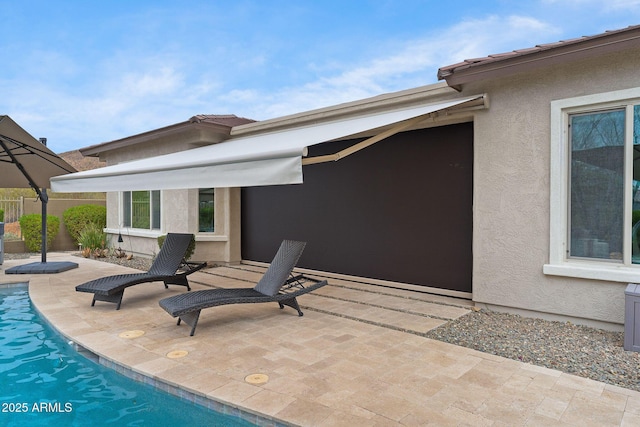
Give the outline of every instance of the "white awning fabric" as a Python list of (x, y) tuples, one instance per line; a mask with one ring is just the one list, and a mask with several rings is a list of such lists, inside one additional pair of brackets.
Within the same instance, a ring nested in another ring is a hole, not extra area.
[(481, 95), (443, 102), (369, 114), (350, 118), (291, 128), (280, 131), (234, 138), (220, 143), (179, 152), (51, 178), (51, 190), (57, 192), (96, 192), (204, 188), (241, 187), (303, 183), (302, 160), (309, 146), (324, 142), (341, 139), (373, 129), (401, 122), (482, 99)]

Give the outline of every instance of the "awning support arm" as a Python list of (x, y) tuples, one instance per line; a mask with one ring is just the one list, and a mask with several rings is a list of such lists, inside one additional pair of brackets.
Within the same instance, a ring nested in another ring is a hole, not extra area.
[[(387, 130), (345, 149), (333, 154), (319, 156), (302, 159), (302, 166), (306, 165), (337, 161), (374, 144), (395, 134), (403, 131), (429, 118), (437, 117), (438, 113), (444, 110), (437, 110), (432, 112), (401, 122)], [(466, 101), (459, 105), (469, 105), (469, 107), (460, 109), (456, 108), (455, 112), (467, 111), (488, 108), (488, 100), (486, 95)], [(478, 100), (482, 101), (479, 105), (474, 102)], [(444, 111), (449, 111), (449, 108), (445, 108)]]
[(325, 155), (302, 159), (302, 166), (306, 165), (322, 163), (333, 161), (337, 161), (389, 137), (415, 125), (425, 120), (425, 116), (419, 116), (403, 122), (402, 122), (391, 128), (345, 149), (333, 154)]

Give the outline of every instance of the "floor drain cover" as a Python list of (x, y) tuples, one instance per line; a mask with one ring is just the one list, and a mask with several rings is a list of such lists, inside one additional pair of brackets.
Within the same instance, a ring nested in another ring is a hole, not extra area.
[(185, 356), (188, 355), (188, 351), (184, 350), (175, 350), (168, 353), (167, 353), (166, 357), (173, 359), (180, 358)]
[(132, 330), (128, 331), (124, 331), (118, 335), (122, 338), (130, 338), (128, 339), (140, 337), (145, 334), (145, 332), (141, 330)]
[(263, 374), (252, 374), (245, 377), (245, 381), (250, 384), (263, 384), (267, 382), (269, 378), (267, 375)]

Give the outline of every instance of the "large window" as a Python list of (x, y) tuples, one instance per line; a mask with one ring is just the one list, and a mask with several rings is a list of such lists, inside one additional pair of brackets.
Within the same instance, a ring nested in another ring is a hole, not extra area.
[(570, 171), (570, 227), (569, 256), (602, 259), (622, 260), (624, 225), (624, 181), (625, 109), (618, 109), (611, 111), (575, 114), (569, 116)]
[(214, 232), (214, 191), (213, 187), (208, 189), (199, 189), (199, 203), (198, 207), (199, 221), (199, 232)]
[(617, 281), (637, 280), (640, 268), (636, 267), (640, 262), (640, 89), (588, 96), (552, 102), (551, 171), (550, 263), (545, 266), (544, 273)]
[(122, 193), (123, 211), (123, 225), (126, 227), (151, 230), (149, 229), (160, 230), (160, 214), (161, 210), (160, 191), (155, 190), (153, 191), (128, 191)]

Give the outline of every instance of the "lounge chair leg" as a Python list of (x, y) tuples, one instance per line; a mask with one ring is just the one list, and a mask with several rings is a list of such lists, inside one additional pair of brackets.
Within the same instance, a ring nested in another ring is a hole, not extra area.
[(201, 310), (197, 310), (192, 312), (181, 315), (178, 320), (178, 324), (179, 326), (181, 320), (185, 322), (188, 325), (192, 327), (190, 334), (190, 336), (193, 336), (197, 325), (200, 313)]
[(168, 290), (168, 285), (178, 285), (187, 287), (187, 290), (190, 291), (191, 289), (187, 279), (186, 275), (182, 274), (178, 275), (177, 275), (170, 280), (166, 280), (164, 281), (164, 285)]
[(111, 295), (104, 295), (94, 294), (93, 300), (91, 306), (94, 306), (96, 301), (101, 301), (113, 303), (117, 304), (116, 310), (119, 310), (120, 308), (123, 296), (124, 290), (123, 290), (119, 292)]
[(280, 302), (279, 303), (280, 308), (283, 309), (285, 305), (290, 307), (298, 311), (298, 316), (303, 316), (303, 312), (301, 310), (296, 298), (292, 298), (290, 299), (284, 300)]

